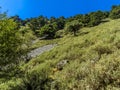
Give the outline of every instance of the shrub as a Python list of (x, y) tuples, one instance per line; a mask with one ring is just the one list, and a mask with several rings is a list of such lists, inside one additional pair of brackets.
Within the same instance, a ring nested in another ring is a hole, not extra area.
[(47, 70), (43, 69), (42, 70), (41, 69), (39, 73), (38, 71), (27, 72), (22, 80), (22, 83), (18, 86), (15, 87), (19, 88), (19, 90), (50, 90), (51, 86), (52, 79), (50, 78), (49, 77), (49, 72)]
[(23, 43), (24, 45), (24, 41), (22, 37), (22, 36), (16, 29), (17, 26), (15, 22), (12, 21), (14, 20), (8, 19), (4, 20), (1, 20), (0, 23), (0, 66), (4, 66), (5, 68), (10, 67), (12, 66), (8, 64), (17, 63), (19, 63), (17, 62), (21, 59), (21, 55), (24, 55), (25, 54), (24, 50), (25, 51), (22, 47)]

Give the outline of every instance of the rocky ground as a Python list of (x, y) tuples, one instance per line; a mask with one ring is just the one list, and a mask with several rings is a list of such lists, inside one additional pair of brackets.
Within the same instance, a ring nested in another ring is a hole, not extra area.
[(40, 47), (36, 49), (35, 49), (28, 53), (28, 57), (31, 58), (33, 58), (41, 54), (54, 48), (57, 44), (49, 44), (51, 45), (46, 45), (42, 47)]

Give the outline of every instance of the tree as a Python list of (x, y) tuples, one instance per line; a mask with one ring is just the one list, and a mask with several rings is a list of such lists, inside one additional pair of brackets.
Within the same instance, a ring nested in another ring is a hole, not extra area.
[(53, 17), (50, 17), (49, 21), (51, 22), (49, 23), (53, 23), (57, 21), (57, 19), (56, 18), (52, 16)]
[(97, 11), (95, 12), (91, 12), (89, 15), (90, 19), (89, 24), (89, 26), (95, 26), (101, 23), (102, 19), (105, 19), (106, 17), (105, 13), (101, 11)]
[(75, 36), (77, 32), (82, 26), (82, 25), (79, 21), (75, 20), (71, 22), (69, 22), (67, 23), (65, 28), (66, 32), (70, 32), (74, 34), (74, 36)]
[(48, 19), (46, 17), (40, 16), (36, 18), (33, 18), (25, 20), (26, 24), (30, 25), (29, 26), (37, 36), (38, 33), (37, 30), (38, 30), (46, 24), (48, 24)]
[(106, 11), (104, 13), (104, 19), (109, 17), (110, 12)]
[(109, 17), (112, 19), (116, 19), (120, 18), (120, 5), (118, 6), (112, 6), (112, 11), (111, 9)]
[(2, 20), (6, 18), (7, 17), (6, 13), (8, 12), (1, 12), (1, 6), (0, 9), (0, 20)]
[(10, 19), (6, 19), (4, 20), (0, 20), (0, 68), (3, 69), (1, 68), (6, 69), (4, 68), (10, 66), (9, 69), (11, 66), (12, 64), (20, 62), (18, 61), (21, 60), (22, 57), (21, 56), (25, 54), (24, 51), (23, 47), (22, 49), (24, 41), (22, 37), (18, 31), (17, 29), (16, 31), (17, 24)]
[(65, 17), (63, 16), (58, 18), (57, 19), (56, 24), (57, 22), (58, 30), (59, 30), (63, 29), (65, 25)]
[(80, 20), (78, 21), (82, 22), (83, 16), (82, 14), (78, 14), (73, 17), (75, 21), (76, 20)]
[(84, 27), (88, 26), (88, 25), (90, 21), (90, 16), (88, 14), (84, 14), (86, 15), (83, 15), (81, 22), (83, 23)]
[(17, 15), (11, 17), (9, 18), (15, 20), (13, 21), (17, 23), (18, 28), (23, 25), (23, 20)]
[(57, 23), (53, 23), (51, 24), (47, 24), (42, 27), (39, 32), (40, 32), (39, 35), (42, 36), (47, 36), (47, 38), (54, 38), (55, 34), (57, 30)]

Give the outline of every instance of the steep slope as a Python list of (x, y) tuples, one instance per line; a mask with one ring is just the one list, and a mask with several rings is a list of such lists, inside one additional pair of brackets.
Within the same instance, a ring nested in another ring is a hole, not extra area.
[[(73, 89), (78, 90), (87, 90), (85, 89), (91, 90), (110, 89), (115, 90), (120, 89), (120, 65), (119, 67), (120, 61), (120, 19), (116, 20), (110, 20), (109, 22), (103, 23), (98, 26), (90, 28), (84, 28), (79, 31), (79, 35), (75, 37), (71, 36), (66, 36), (59, 41), (58, 44), (59, 44), (55, 49), (40, 56), (36, 59), (31, 61), (28, 65), (29, 69), (32, 66), (33, 62), (39, 63), (41, 64), (36, 64), (33, 69), (39, 70), (38, 67), (44, 68), (45, 66), (52, 68), (50, 72), (53, 72), (53, 73), (51, 73), (51, 77), (57, 82), (55, 84), (60, 83), (60, 87), (59, 84), (58, 85), (59, 89), (64, 90), (64, 89), (71, 90)], [(63, 70), (56, 70), (54, 73), (54, 69), (56, 68), (58, 63), (64, 60), (66, 60), (70, 62), (63, 66)]]
[[(119, 90), (120, 88), (120, 19), (117, 20), (111, 20), (107, 22), (101, 24), (95, 27), (88, 28), (84, 28), (80, 30), (79, 31), (78, 36), (74, 37), (70, 35), (67, 35), (57, 41), (58, 46), (55, 47), (55, 48), (48, 52), (46, 52), (36, 58), (35, 58), (23, 66), (21, 66), (22, 70), (26, 72), (38, 74), (38, 76), (39, 77), (43, 77), (39, 75), (43, 70), (43, 73), (49, 78), (53, 79), (52, 80), (50, 84), (51, 90)], [(59, 69), (58, 66), (61, 61), (69, 61), (60, 67), (63, 69)], [(44, 69), (48, 73), (44, 73)], [(2, 88), (3, 86), (4, 85), (0, 85)], [(36, 81), (35, 83), (40, 83)], [(33, 81), (30, 78), (31, 82)], [(50, 89), (46, 89), (46, 90), (50, 90)], [(17, 81), (20, 82), (20, 80)], [(8, 84), (7, 82), (6, 85)]]

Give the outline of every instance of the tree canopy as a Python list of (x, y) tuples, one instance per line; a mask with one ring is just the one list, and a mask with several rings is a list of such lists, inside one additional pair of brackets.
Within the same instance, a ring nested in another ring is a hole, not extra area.
[(82, 27), (82, 25), (79, 21), (75, 20), (74, 21), (67, 23), (65, 28), (66, 32), (70, 32), (74, 34), (75, 37), (77, 31)]
[(110, 12), (110, 16), (109, 14), (110, 18), (115, 19), (116, 19), (120, 18), (120, 5), (116, 6), (112, 6), (112, 10)]

